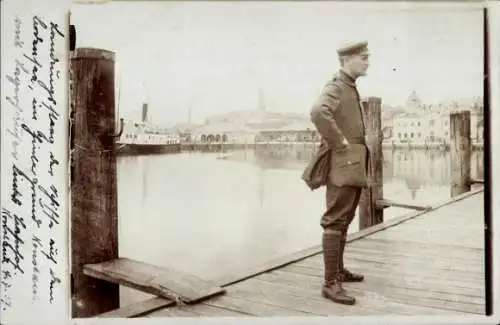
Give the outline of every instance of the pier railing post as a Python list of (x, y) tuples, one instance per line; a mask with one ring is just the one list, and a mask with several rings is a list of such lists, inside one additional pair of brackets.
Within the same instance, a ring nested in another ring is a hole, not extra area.
[(371, 186), (367, 188), (363, 189), (361, 196), (359, 207), (359, 230), (378, 224), (383, 222), (383, 209), (377, 207), (376, 201), (383, 199), (383, 168), (382, 145), (383, 136), (382, 135), (381, 110), (381, 98), (375, 97), (369, 97), (367, 102), (363, 102), (363, 112), (367, 138), (367, 146), (369, 151), (370, 163), (370, 167), (368, 171)]
[(73, 115), (71, 130), (72, 139), (71, 225), (72, 293), (73, 317), (89, 317), (119, 308), (119, 286), (114, 284), (86, 276), (83, 272), (84, 264), (104, 262), (118, 257), (117, 192), (115, 143), (113, 136), (115, 132), (114, 53), (99, 49), (79, 48), (71, 55), (71, 100)]
[(459, 111), (450, 113), (450, 134), (451, 138), (450, 149), (451, 171), (451, 196), (453, 197), (469, 191), (471, 190), (471, 156), (472, 152), (471, 135), (471, 115), (470, 111)]

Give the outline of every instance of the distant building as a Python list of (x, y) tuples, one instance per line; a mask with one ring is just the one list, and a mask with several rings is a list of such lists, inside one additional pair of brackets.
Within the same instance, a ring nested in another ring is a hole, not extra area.
[(483, 103), (476, 103), (472, 106), (471, 113), (471, 135), (473, 142), (479, 143), (483, 143), (484, 139), (484, 108)]
[(243, 144), (251, 144), (255, 143), (255, 139), (257, 132), (246, 126), (241, 124), (225, 122), (220, 123), (208, 124), (192, 130), (191, 135), (192, 141), (199, 143), (220, 143)]
[(300, 121), (307, 118), (307, 113), (278, 112), (269, 110), (266, 101), (264, 93), (261, 87), (258, 92), (257, 98), (256, 109), (250, 110), (235, 110), (224, 113), (213, 115), (209, 117), (205, 120), (205, 124), (232, 123), (246, 126), (256, 131), (277, 128), (287, 125), (294, 121)]
[(316, 142), (320, 141), (320, 136), (315, 127), (309, 120), (304, 120), (302, 121), (296, 121), (283, 126), (279, 128), (273, 129), (261, 130), (257, 138), (257, 142)]
[(406, 113), (395, 116), (393, 119), (392, 128), (392, 138), (395, 144), (417, 144), (421, 145), (428, 144), (448, 144), (450, 139), (449, 128), (449, 115), (445, 115), (434, 113), (430, 113), (423, 115), (415, 113)]
[(175, 125), (170, 129), (174, 132), (176, 132), (179, 134), (181, 143), (184, 144), (188, 144), (192, 142), (192, 131), (195, 129), (200, 127), (200, 125), (192, 123), (179, 123)]
[(406, 102), (406, 111), (414, 112), (421, 111), (424, 107), (423, 103), (422, 102), (418, 96), (415, 90), (413, 90), (409, 96)]
[(391, 142), (395, 145), (406, 145), (410, 146), (431, 145), (449, 145), (451, 140), (450, 127), (450, 113), (456, 110), (467, 110), (471, 112), (471, 136), (473, 143), (482, 142), (482, 114), (481, 109), (482, 105), (477, 97), (469, 101), (465, 100), (453, 101), (449, 103), (434, 105), (424, 105), (418, 97), (415, 91), (413, 91), (406, 102), (407, 108), (405, 112), (393, 116), (392, 123)]

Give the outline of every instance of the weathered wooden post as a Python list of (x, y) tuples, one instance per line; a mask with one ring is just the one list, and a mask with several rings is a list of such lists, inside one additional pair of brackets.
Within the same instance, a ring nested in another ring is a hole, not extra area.
[(451, 171), (451, 196), (453, 197), (471, 190), (471, 155), (472, 151), (471, 144), (471, 115), (470, 111), (460, 111), (450, 113), (450, 132), (451, 138), (450, 149)]
[(114, 135), (115, 130), (114, 53), (100, 49), (78, 48), (71, 56), (71, 100), (74, 113), (72, 129), (73, 145), (72, 158), (71, 207), (72, 288), (73, 317), (88, 317), (119, 308), (119, 286), (111, 283), (89, 277), (83, 273), (84, 264), (104, 262), (118, 257), (117, 196), (116, 163)]
[(370, 187), (363, 189), (361, 196), (359, 207), (359, 230), (378, 224), (383, 222), (383, 208), (377, 206), (377, 200), (383, 200), (383, 175), (382, 138), (381, 107), (381, 98), (375, 97), (369, 97), (367, 101), (362, 105), (367, 138), (367, 145), (369, 152), (370, 161), (368, 173), (371, 185)]

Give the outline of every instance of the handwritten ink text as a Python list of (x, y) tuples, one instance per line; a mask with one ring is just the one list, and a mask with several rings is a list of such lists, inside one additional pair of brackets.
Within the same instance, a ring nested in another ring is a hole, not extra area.
[[(20, 263), (21, 263), (24, 258), (21, 247), (24, 243), (21, 232), (26, 229), (26, 226), (23, 219), (16, 214), (12, 214), (9, 210), (2, 208), (2, 226), (3, 230), (2, 249), (2, 264), (11, 264), (18, 272), (25, 273)], [(9, 225), (9, 221), (13, 221), (13, 226)]]

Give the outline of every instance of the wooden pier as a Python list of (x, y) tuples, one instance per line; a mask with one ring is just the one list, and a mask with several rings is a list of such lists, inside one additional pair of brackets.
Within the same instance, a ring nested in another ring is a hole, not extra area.
[(461, 195), (433, 207), (428, 211), (414, 212), (352, 234), (348, 239), (345, 256), (346, 268), (365, 274), (364, 283), (348, 283), (343, 286), (358, 300), (354, 307), (336, 304), (320, 296), (323, 272), (323, 260), (320, 246), (312, 247), (288, 256), (210, 281), (225, 288), (225, 293), (194, 304), (177, 305), (171, 300), (158, 297), (103, 314), (97, 317), (150, 317), (249, 316), (291, 316), (324, 315), (351, 316), (374, 315), (485, 315), (484, 210), (484, 192), (482, 188)]
[[(373, 186), (364, 189), (359, 208), (360, 231), (349, 236), (345, 256), (346, 267), (365, 275), (365, 282), (344, 285), (358, 299), (355, 306), (338, 305), (320, 296), (323, 274), (322, 247), (316, 246), (255, 266), (215, 279), (201, 279), (177, 270), (155, 266), (123, 258), (118, 253), (118, 224), (116, 179), (117, 127), (114, 111), (114, 53), (98, 49), (77, 49), (71, 59), (72, 125), (87, 132), (71, 132), (72, 184), (72, 266), (71, 270), (73, 317), (121, 317), (216, 316), (365, 315), (486, 314), (486, 277), (485, 241), (484, 180), (471, 179), (470, 112), (454, 112), (450, 115), (452, 144), (450, 148), (452, 165), (450, 193), (451, 199), (437, 205), (416, 205), (386, 198), (383, 192), (382, 162), (381, 99), (373, 96), (363, 106), (368, 134), (373, 137), (367, 143), (372, 163), (369, 172)], [(119, 288), (120, 284), (157, 295), (152, 299), (126, 306), (119, 306)], [(384, 209), (391, 206), (408, 208), (414, 212), (384, 221)], [(478, 189), (471, 189), (474, 184), (480, 184)]]

